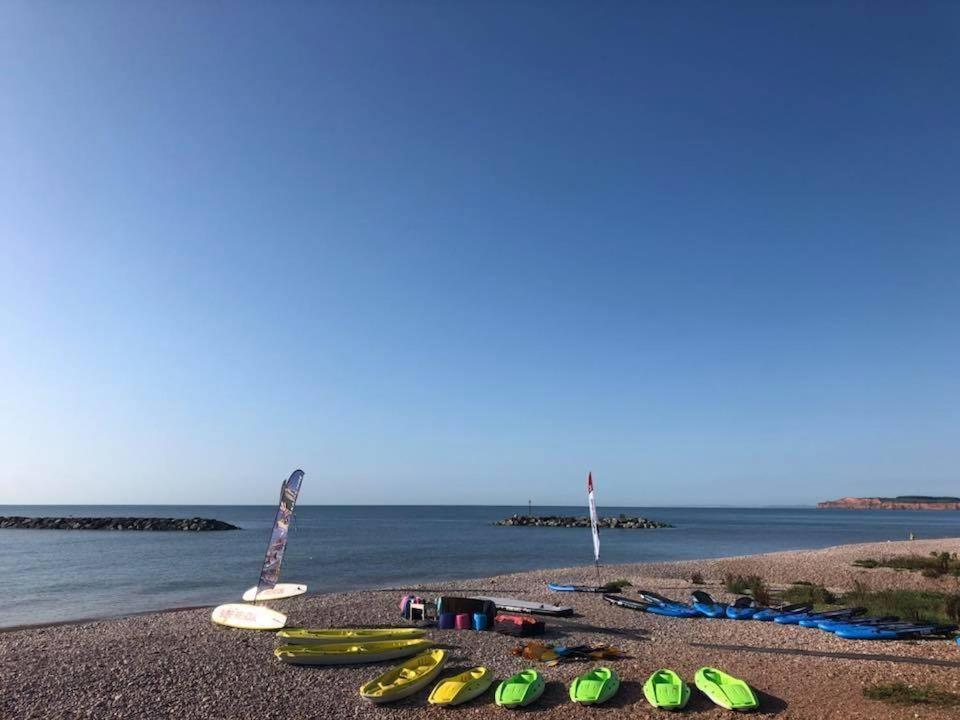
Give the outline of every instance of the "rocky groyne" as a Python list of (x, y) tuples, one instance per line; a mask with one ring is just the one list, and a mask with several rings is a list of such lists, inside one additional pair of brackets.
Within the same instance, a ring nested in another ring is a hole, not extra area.
[[(495, 522), (494, 525), (503, 526), (561, 527), (566, 528), (586, 528), (590, 526), (590, 520), (586, 517), (542, 516), (524, 516), (516, 514), (508, 518)], [(598, 523), (601, 528), (620, 529), (646, 529), (669, 528), (674, 526), (640, 517), (631, 517), (621, 516), (600, 518)]]
[(82, 530), (157, 531), (190, 531), (195, 532), (239, 530), (237, 526), (219, 520), (206, 518), (97, 517), (40, 517), (0, 516), (0, 529), (37, 529)]

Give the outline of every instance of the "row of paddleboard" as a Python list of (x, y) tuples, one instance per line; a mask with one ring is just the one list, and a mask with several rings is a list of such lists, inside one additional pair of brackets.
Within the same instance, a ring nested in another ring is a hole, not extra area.
[(793, 624), (805, 627), (815, 627), (847, 639), (889, 639), (912, 638), (931, 635), (948, 635), (957, 630), (957, 626), (918, 622), (901, 622), (898, 616), (867, 616), (868, 608), (854, 607), (815, 612), (810, 604), (794, 604), (774, 608), (758, 605), (750, 597), (743, 597), (730, 604), (717, 602), (709, 594), (696, 590), (692, 595), (692, 604), (678, 602), (649, 591), (640, 590), (640, 600), (619, 595), (605, 594), (603, 599), (614, 605), (670, 617), (687, 618), (703, 617), (714, 618), (724, 617), (737, 620), (773, 621), (778, 624)]

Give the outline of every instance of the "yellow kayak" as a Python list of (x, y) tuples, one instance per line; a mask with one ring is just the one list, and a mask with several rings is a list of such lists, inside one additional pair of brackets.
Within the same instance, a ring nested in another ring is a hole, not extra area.
[(424, 629), (410, 628), (373, 628), (369, 629), (351, 628), (334, 629), (320, 628), (290, 628), (279, 632), (277, 636), (281, 642), (288, 644), (315, 645), (354, 643), (359, 642), (365, 643), (377, 641), (406, 640), (422, 638), (426, 633)]
[(455, 706), (469, 701), (483, 694), (491, 685), (493, 681), (493, 673), (486, 667), (475, 667), (467, 671), (442, 680), (435, 686), (428, 699), (429, 704), (445, 706)]
[(371, 663), (406, 657), (423, 651), (434, 645), (431, 641), (423, 639), (401, 640), (317, 645), (286, 644), (278, 646), (274, 652), (277, 658), (285, 663), (308, 665), (329, 665)]
[(439, 673), (446, 661), (446, 650), (433, 650), (412, 658), (361, 687), (359, 692), (362, 698), (375, 703), (386, 703), (402, 699), (414, 694), (430, 684)]

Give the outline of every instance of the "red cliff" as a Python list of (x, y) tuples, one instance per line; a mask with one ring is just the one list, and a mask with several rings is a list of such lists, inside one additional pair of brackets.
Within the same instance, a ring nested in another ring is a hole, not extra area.
[(817, 503), (817, 508), (836, 509), (870, 509), (893, 510), (960, 510), (960, 498), (950, 497), (901, 496), (892, 498), (872, 497), (862, 498), (846, 497), (836, 500)]

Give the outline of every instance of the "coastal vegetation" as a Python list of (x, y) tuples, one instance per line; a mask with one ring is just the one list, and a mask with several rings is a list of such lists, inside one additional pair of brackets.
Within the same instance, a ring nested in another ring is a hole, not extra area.
[(870, 569), (880, 567), (892, 568), (896, 570), (919, 571), (924, 577), (935, 578), (947, 575), (960, 576), (960, 560), (956, 553), (934, 551), (926, 556), (914, 554), (882, 559), (858, 559), (853, 562), (853, 566)]
[(632, 586), (632, 582), (626, 579), (622, 578), (606, 583), (603, 587), (606, 592), (613, 593), (620, 591), (624, 588)]
[(898, 705), (924, 705), (938, 707), (960, 707), (960, 695), (937, 687), (932, 684), (920, 686), (909, 685), (901, 682), (871, 685), (863, 689), (863, 696), (870, 699)]
[(817, 610), (837, 606), (866, 606), (869, 615), (895, 615), (904, 620), (941, 623), (960, 623), (960, 594), (910, 590), (872, 590), (860, 583), (855, 583), (854, 588), (848, 592), (837, 594), (822, 586), (799, 581), (780, 593), (780, 599), (786, 603), (811, 603)]

